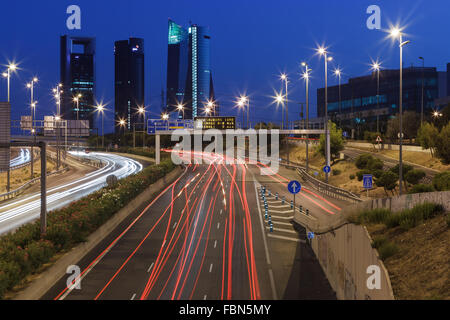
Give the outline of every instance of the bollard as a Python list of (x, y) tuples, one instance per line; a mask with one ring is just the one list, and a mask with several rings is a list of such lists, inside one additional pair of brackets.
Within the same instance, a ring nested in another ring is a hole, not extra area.
[(293, 209), (294, 205), (292, 200), (290, 205), (291, 209)]
[(278, 193), (276, 193), (275, 198), (277, 201), (278, 199)]
[(273, 233), (273, 224), (270, 224), (270, 232)]
[(268, 213), (266, 211), (265, 216), (265, 220), (269, 219), (268, 218)]
[(268, 192), (268, 196), (271, 196), (271, 191), (269, 190)]
[(286, 203), (285, 202), (285, 197), (283, 196), (282, 200), (282, 204)]
[(309, 209), (306, 209), (306, 214), (308, 217), (309, 213)]
[(300, 213), (303, 213), (303, 208), (301, 204), (299, 207)]

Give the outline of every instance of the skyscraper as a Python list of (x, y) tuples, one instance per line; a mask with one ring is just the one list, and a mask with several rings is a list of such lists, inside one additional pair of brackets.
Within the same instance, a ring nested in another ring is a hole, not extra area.
[[(90, 127), (92, 130), (94, 123), (95, 85), (95, 38), (81, 37), (74, 37), (65, 35), (60, 37), (60, 71), (61, 83), (63, 86), (63, 93), (61, 97), (61, 110), (63, 118), (67, 120), (89, 120)], [(77, 110), (77, 102), (73, 99), (79, 96), (78, 104), (79, 108)]]
[[(145, 87), (144, 48), (144, 40), (139, 38), (131, 38), (128, 40), (116, 41), (114, 50), (115, 54), (115, 117), (116, 123), (122, 120), (126, 120), (126, 130), (133, 130), (133, 125), (138, 123), (142, 125), (145, 117), (137, 112), (140, 107), (144, 107), (145, 101)], [(121, 128), (116, 125), (116, 133), (120, 132)]]
[[(212, 78), (210, 60), (210, 37), (208, 28), (193, 24), (187, 30), (173, 21), (169, 19), (168, 54), (167, 81), (167, 94), (166, 103), (168, 113), (177, 113), (177, 104), (183, 104), (184, 108), (184, 115), (187, 120), (204, 114), (204, 106), (208, 100), (214, 100), (212, 85)], [(181, 113), (178, 117), (182, 117)]]

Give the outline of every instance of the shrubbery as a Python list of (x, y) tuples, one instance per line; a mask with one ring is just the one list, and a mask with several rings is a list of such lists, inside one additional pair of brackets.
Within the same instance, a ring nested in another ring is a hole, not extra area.
[(170, 160), (147, 168), (140, 173), (120, 180), (114, 189), (104, 188), (61, 209), (49, 213), (46, 238), (41, 239), (39, 222), (28, 224), (21, 227), (14, 233), (0, 237), (0, 298), (10, 289), (16, 285), (28, 275), (38, 270), (43, 264), (48, 262), (54, 254), (64, 249), (68, 249), (83, 241), (120, 209), (124, 207), (127, 203), (153, 183), (173, 170), (175, 166)]
[(434, 192), (435, 190), (432, 185), (422, 184), (416, 184), (418, 185), (414, 185), (409, 191), (408, 194), (423, 193), (430, 192)]
[(435, 175), (433, 179), (433, 184), (434, 188), (438, 191), (446, 191), (450, 190), (450, 171), (446, 171)]

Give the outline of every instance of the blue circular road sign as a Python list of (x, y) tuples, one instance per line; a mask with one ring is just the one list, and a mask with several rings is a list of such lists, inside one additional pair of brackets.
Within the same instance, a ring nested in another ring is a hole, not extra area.
[(300, 192), (301, 190), (301, 186), (300, 182), (294, 180), (290, 182), (289, 181), (288, 187), (288, 191), (293, 194), (296, 194)]
[(324, 172), (326, 173), (330, 173), (331, 169), (330, 166), (325, 166), (323, 169)]

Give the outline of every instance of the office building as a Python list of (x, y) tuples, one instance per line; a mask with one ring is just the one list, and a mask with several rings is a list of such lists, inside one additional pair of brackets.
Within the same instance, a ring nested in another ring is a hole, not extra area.
[[(96, 48), (95, 38), (81, 37), (74, 37), (65, 35), (60, 37), (60, 81), (63, 86), (63, 93), (61, 97), (61, 111), (63, 119), (70, 120), (89, 120), (89, 125), (92, 130), (94, 123), (95, 87), (95, 46)], [(77, 110), (77, 102), (73, 99), (79, 97)]]
[[(341, 99), (339, 99), (339, 86), (332, 86), (328, 88), (328, 118), (337, 123), (346, 130), (358, 129), (359, 133), (366, 131), (377, 131), (377, 115), (381, 133), (386, 132), (388, 120), (399, 113), (399, 70), (380, 70), (379, 94), (377, 98), (377, 72), (373, 72), (371, 75), (353, 78), (349, 79), (348, 83), (341, 85)], [(430, 116), (435, 104), (435, 100), (439, 94), (438, 73), (436, 68), (409, 67), (403, 69), (403, 111), (413, 111), (420, 115), (422, 102), (422, 78), (424, 85), (424, 113), (425, 119)], [(317, 90), (318, 117), (325, 117), (325, 108), (324, 87)]]
[(208, 28), (192, 24), (187, 29), (177, 24), (169, 18), (167, 82), (166, 105), (166, 112), (170, 113), (172, 117), (177, 117), (182, 118), (183, 114), (177, 112), (177, 106), (181, 103), (184, 107), (184, 115), (185, 119), (192, 119), (198, 116), (204, 115), (205, 105), (210, 100), (215, 101), (214, 93), (212, 89), (212, 75), (210, 61), (210, 37)]
[(116, 41), (114, 49), (115, 61), (115, 111), (116, 133), (122, 132), (123, 128), (119, 128), (118, 123), (122, 120), (126, 121), (125, 130), (132, 131), (134, 126), (138, 130), (142, 130), (144, 122), (144, 115), (137, 112), (140, 107), (144, 107), (145, 101), (145, 87), (144, 48), (144, 40), (139, 38), (131, 38), (128, 40)]

